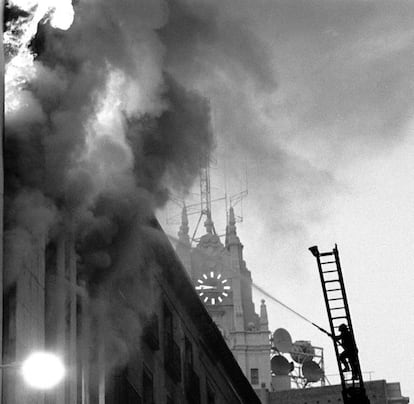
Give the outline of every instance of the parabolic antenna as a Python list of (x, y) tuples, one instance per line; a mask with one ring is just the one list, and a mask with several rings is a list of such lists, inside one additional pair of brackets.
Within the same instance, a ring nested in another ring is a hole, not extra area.
[(316, 382), (322, 379), (323, 377), (323, 372), (319, 365), (315, 362), (311, 360), (312, 361), (307, 361), (303, 363), (302, 369), (303, 375), (309, 383), (310, 382)]
[(292, 359), (296, 362), (300, 364), (302, 364), (313, 359), (315, 352), (314, 348), (309, 341), (305, 341), (299, 340), (301, 341), (295, 341), (290, 352)]
[(273, 342), (274, 346), (279, 352), (286, 353), (290, 352), (292, 349), (292, 341), (291, 337), (289, 333), (286, 329), (280, 328), (273, 333)]
[(284, 357), (280, 355), (276, 355), (272, 357), (271, 362), (271, 368), (272, 372), (276, 375), (288, 375), (293, 369), (293, 363), (291, 363)]

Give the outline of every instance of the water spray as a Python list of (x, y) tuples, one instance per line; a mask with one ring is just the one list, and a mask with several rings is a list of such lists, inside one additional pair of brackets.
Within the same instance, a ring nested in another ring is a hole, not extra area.
[(303, 320), (317, 328), (320, 331), (331, 337), (331, 334), (327, 331), (298, 312), (285, 304), (278, 299), (273, 296), (255, 283), (252, 283), (252, 286), (256, 289), (261, 293), (280, 305)]

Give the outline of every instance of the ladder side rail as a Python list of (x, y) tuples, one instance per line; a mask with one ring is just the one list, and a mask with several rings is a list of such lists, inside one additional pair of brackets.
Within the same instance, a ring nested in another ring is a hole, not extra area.
[(362, 394), (365, 395), (365, 390), (359, 358), (354, 332), (352, 324), (349, 306), (345, 288), (339, 256), (337, 245), (335, 245), (334, 252), (335, 258), (337, 262), (338, 275), (343, 293), (344, 303), (346, 314), (348, 321), (348, 327), (352, 337), (354, 345), (356, 349), (356, 369), (359, 383), (359, 387)]
[[(316, 256), (321, 283), (328, 315), (328, 317), (332, 338), (334, 338), (336, 334), (335, 333), (335, 329), (330, 309), (328, 297), (328, 293), (326, 288), (325, 281), (323, 274), (322, 263), (321, 265), (320, 255)], [(338, 346), (337, 342), (333, 339), (333, 343), (337, 362), (341, 380), (342, 391), (345, 391), (347, 387), (345, 379), (339, 358), (339, 353)]]
[(350, 312), (344, 281), (343, 277), (342, 272), (338, 250), (336, 244), (335, 247), (333, 251), (335, 256), (336, 263), (338, 272), (338, 276), (341, 289), (343, 297), (345, 311), (348, 322), (348, 327), (350, 331), (355, 342), (354, 334), (353, 329)]

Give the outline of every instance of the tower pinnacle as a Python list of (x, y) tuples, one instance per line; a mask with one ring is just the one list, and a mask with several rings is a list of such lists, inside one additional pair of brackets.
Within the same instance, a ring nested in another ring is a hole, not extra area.
[(205, 222), (204, 225), (208, 234), (213, 234), (214, 226), (214, 224), (212, 220), (210, 211), (207, 211), (207, 217)]
[(181, 225), (178, 234), (179, 242), (185, 245), (190, 245), (190, 241), (188, 233), (189, 233), (189, 225), (187, 211), (186, 206), (184, 206), (182, 210), (181, 221)]
[(236, 225), (236, 221), (233, 207), (230, 207), (229, 214), (229, 220), (226, 231), (226, 245), (239, 244), (240, 244), (240, 241), (237, 235)]
[(263, 331), (268, 331), (268, 318), (266, 305), (264, 299), (261, 300), (260, 313), (260, 330)]

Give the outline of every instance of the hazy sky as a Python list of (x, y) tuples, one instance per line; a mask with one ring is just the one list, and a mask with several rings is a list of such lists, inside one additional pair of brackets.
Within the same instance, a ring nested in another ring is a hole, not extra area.
[[(414, 3), (407, 1), (341, 1), (333, 0), (237, 1), (216, 1), (188, 4), (188, 21), (195, 21), (193, 28), (199, 35), (191, 36), (176, 55), (169, 55), (169, 69), (178, 80), (200, 91), (210, 99), (217, 145), (212, 166), (213, 192), (216, 197), (223, 195), (225, 176), (230, 194), (242, 190), (247, 172), (249, 196), (243, 201), (243, 223), (238, 224), (238, 232), (244, 247), (245, 259), (255, 282), (310, 319), (327, 329), (328, 323), (315, 259), (306, 249), (316, 243), (322, 252), (332, 249), (338, 243), (348, 297), (363, 371), (373, 371), (372, 379), (400, 380), (403, 394), (413, 397), (414, 359), (410, 349), (414, 339), (414, 278), (412, 266), (414, 262), (414, 182), (411, 177), (414, 167), (414, 24)], [(325, 348), (326, 374), (337, 373), (331, 340), (306, 323), (268, 300), (268, 310), (272, 330), (283, 327), (289, 330), (294, 340), (305, 339)], [(213, 218), (223, 229), (224, 203), (214, 203)], [(182, 65), (179, 61), (189, 52), (193, 63)], [(164, 224), (167, 231), (175, 234), (177, 227)], [(257, 309), (262, 295), (255, 293)]]
[[(71, 22), (53, 30), (62, 2), (53, 10), (32, 8), (32, 2), (15, 0), (8, 3), (30, 9), (30, 18), (19, 19), (11, 12), (6, 44), (8, 65), (6, 77), (6, 130), (8, 146), (20, 151), (15, 158), (6, 159), (7, 187), (7, 224), (15, 244), (23, 233), (48, 234), (70, 213), (76, 228), (105, 235), (97, 246), (83, 237), (80, 253), (87, 270), (114, 270), (107, 248), (122, 233), (117, 223), (129, 223), (134, 214), (144, 215), (165, 202), (170, 188), (183, 190), (192, 183), (205, 150), (211, 148), (213, 131), (215, 144), (211, 167), (213, 198), (222, 197), (226, 188), (229, 196), (248, 188), (248, 197), (243, 202), (243, 222), (238, 224), (238, 233), (245, 246), (245, 259), (256, 283), (324, 328), (328, 323), (314, 257), (307, 250), (316, 243), (323, 252), (338, 243), (363, 371), (373, 371), (373, 378), (401, 382), (403, 393), (414, 397), (412, 352), (414, 307), (412, 265), (414, 261), (413, 169), (414, 130), (414, 3), (406, 0), (132, 0), (117, 3), (110, 0), (77, 1), (75, 20), (69, 3)], [(305, 339), (325, 348), (326, 374), (337, 373), (331, 341), (307, 323), (268, 300), (271, 329), (288, 328), (294, 340)], [(220, 233), (224, 230), (224, 201), (214, 203), (213, 218)], [(179, 226), (163, 225), (175, 236)], [(241, 203), (235, 205), (236, 215), (242, 215)], [(257, 309), (262, 296), (255, 294)], [(42, 28), (33, 40), (37, 27)]]

